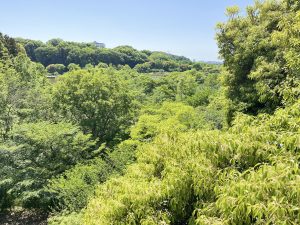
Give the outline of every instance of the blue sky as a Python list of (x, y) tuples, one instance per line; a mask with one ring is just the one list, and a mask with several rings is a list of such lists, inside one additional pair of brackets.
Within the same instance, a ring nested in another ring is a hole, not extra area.
[(253, 3), (253, 0), (104, 0), (6, 0), (1, 2), (0, 27), (0, 32), (7, 34), (13, 37), (21, 37), (45, 41), (58, 37), (70, 41), (89, 42), (93, 41), (104, 42), (107, 47), (114, 47), (120, 45), (130, 45), (138, 49), (159, 50), (179, 55), (183, 55), (196, 60), (218, 60), (218, 51), (215, 39), (215, 26), (217, 22), (227, 20), (224, 13), (227, 6), (238, 5), (242, 9), (248, 5)]

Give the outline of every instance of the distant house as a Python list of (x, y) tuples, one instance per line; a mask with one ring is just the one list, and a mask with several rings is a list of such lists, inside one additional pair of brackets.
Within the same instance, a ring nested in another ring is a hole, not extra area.
[(101, 48), (105, 48), (105, 44), (104, 43), (100, 43), (95, 41), (93, 43), (96, 47)]

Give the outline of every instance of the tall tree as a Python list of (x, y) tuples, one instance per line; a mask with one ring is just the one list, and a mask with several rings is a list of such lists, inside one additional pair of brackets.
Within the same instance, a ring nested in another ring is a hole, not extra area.
[[(295, 65), (300, 51), (298, 45), (299, 36), (296, 31), (299, 24), (299, 12), (297, 8), (299, 4), (297, 1), (292, 1), (285, 0), (281, 1), (269, 1), (261, 2), (257, 1), (254, 6), (247, 8), (247, 15), (244, 17), (240, 16), (236, 7), (229, 8), (227, 12), (228, 18), (227, 22), (218, 25), (218, 29), (217, 38), (221, 56), (223, 57), (225, 70), (224, 75), (224, 82), (227, 87), (227, 94), (229, 98), (233, 100), (238, 109), (251, 114), (256, 114), (263, 111), (268, 112), (273, 112), (277, 107), (282, 106), (285, 102), (284, 92), (299, 83), (299, 73), (295, 71)], [(291, 26), (294, 29), (290, 30)]]
[(76, 70), (62, 76), (55, 85), (53, 93), (55, 108), (60, 109), (64, 115), (68, 118), (81, 125), (84, 131), (92, 133), (93, 137), (97, 138), (101, 141), (112, 141), (118, 135), (124, 135), (124, 132), (129, 125), (133, 122), (133, 113), (134, 107), (133, 94), (129, 89), (128, 82), (120, 75), (116, 71), (109, 69), (97, 69), (85, 70)]

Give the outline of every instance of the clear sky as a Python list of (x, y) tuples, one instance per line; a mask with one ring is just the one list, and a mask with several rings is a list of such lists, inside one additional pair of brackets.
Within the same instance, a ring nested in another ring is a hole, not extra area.
[(192, 59), (201, 60), (218, 60), (218, 51), (215, 39), (215, 26), (217, 22), (227, 20), (224, 13), (227, 6), (238, 5), (242, 10), (248, 5), (253, 3), (253, 0), (4, 0), (1, 1), (0, 26), (0, 32), (7, 34), (13, 37), (21, 37), (45, 41), (56, 37), (70, 41), (89, 42), (93, 41), (104, 42), (107, 47), (114, 47), (120, 45), (130, 45), (138, 49), (159, 50), (188, 57)]

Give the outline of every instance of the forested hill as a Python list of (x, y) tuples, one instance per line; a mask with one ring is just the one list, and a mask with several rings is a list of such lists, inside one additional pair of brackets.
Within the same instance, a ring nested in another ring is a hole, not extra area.
[[(300, 128), (300, 4), (298, 0), (269, 0), (257, 1), (242, 14), (236, 6), (227, 9), (228, 20), (217, 25), (216, 37), (223, 65), (192, 63), (188, 60), (157, 52), (136, 51), (129, 47), (120, 47), (113, 49), (99, 49), (87, 44), (67, 43), (56, 39), (46, 44), (30, 49), (34, 42), (0, 35), (0, 221), (11, 221), (13, 225), (23, 217), (36, 224), (67, 225), (136, 225), (178, 224), (195, 225), (252, 225), (275, 224), (293, 225), (300, 224)], [(87, 56), (78, 52), (76, 63), (56, 61), (42, 65), (36, 57), (47, 58), (48, 52), (61, 53), (70, 45), (66, 59), (73, 51), (116, 52), (125, 58), (131, 54), (126, 64), (81, 61)], [(189, 65), (189, 70), (162, 70), (167, 72), (160, 76), (137, 69), (152, 63), (156, 56), (162, 64), (172, 62), (181, 67)], [(45, 77), (52, 66), (54, 72), (58, 65), (67, 66), (52, 84)], [(17, 220), (12, 215), (21, 215)], [(133, 59), (144, 58), (144, 62)]]
[(69, 42), (58, 39), (52, 39), (45, 43), (38, 41), (17, 38), (17, 42), (22, 44), (31, 60), (36, 62), (40, 62), (46, 67), (52, 64), (52, 68), (56, 66), (66, 70), (69, 64), (76, 64), (83, 67), (89, 64), (94, 66), (100, 63), (117, 66), (120, 65), (127, 65), (135, 69), (139, 72), (157, 72), (164, 71), (168, 72), (177, 71), (184, 71), (199, 67), (189, 59), (182, 56), (178, 56), (161, 52), (152, 52), (147, 50), (139, 51), (129, 46), (120, 46), (112, 49), (106, 48), (99, 48), (93, 43), (85, 43)]

